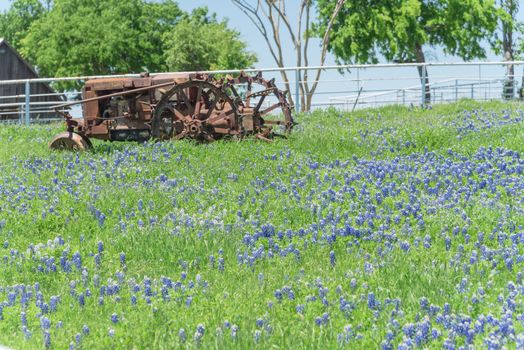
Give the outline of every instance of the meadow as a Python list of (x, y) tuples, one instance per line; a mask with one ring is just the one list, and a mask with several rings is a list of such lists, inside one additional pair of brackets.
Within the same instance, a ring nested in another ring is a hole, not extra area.
[(299, 124), (288, 139), (278, 138), (272, 143), (251, 140), (198, 144), (188, 141), (138, 144), (96, 142), (93, 150), (83, 153), (51, 152), (46, 144), (63, 126), (1, 126), (0, 134), (0, 344), (17, 349), (169, 349), (173, 348), (232, 349), (299, 349), (524, 348), (524, 108), (519, 102), (464, 102), (424, 109), (396, 106), (345, 113), (336, 110), (318, 111), (296, 117)]

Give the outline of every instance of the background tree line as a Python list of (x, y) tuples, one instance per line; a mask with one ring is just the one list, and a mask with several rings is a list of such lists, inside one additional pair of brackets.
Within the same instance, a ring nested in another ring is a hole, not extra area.
[(228, 27), (227, 21), (220, 21), (205, 8), (197, 8), (191, 13), (186, 13), (172, 0), (153, 2), (142, 0), (45, 0), (13, 0), (8, 11), (0, 15), (0, 34), (32, 64), (37, 67), (40, 75), (50, 77), (125, 73), (147, 71), (153, 72), (228, 69), (239, 69), (253, 66), (257, 59), (255, 54), (248, 51), (247, 46), (240, 38), (240, 33)]
[[(505, 60), (519, 59), (524, 51), (524, 45), (521, 39), (523, 26), (515, 20), (519, 7), (519, 0), (294, 0), (290, 6), (286, 0), (231, 0), (258, 30), (277, 66), (323, 66), (328, 53), (332, 53), (339, 63), (372, 63), (382, 61), (405, 63), (412, 62), (425, 63), (427, 48), (439, 47), (447, 54), (455, 55), (465, 60), (484, 58), (491, 49)], [(0, 37), (6, 38), (44, 76), (63, 76), (124, 73), (146, 71), (181, 71), (249, 68), (257, 62), (257, 58), (240, 38), (240, 33), (228, 27), (227, 21), (220, 21), (205, 8), (199, 8), (189, 13), (182, 11), (174, 0), (166, 0), (153, 2), (144, 0), (12, 0), (9, 10), (0, 15)], [(309, 110), (322, 70), (299, 72), (300, 104), (303, 110)], [(506, 84), (512, 95), (514, 67), (508, 66)], [(429, 83), (428, 72), (420, 67), (418, 71), (422, 82)], [(320, 51), (320, 62), (313, 62), (310, 57), (313, 50)], [(289, 90), (290, 78), (282, 71), (282, 77)], [(293, 61), (286, 61), (288, 51), (294, 52)], [(313, 38), (319, 39), (320, 46), (311, 44)], [(430, 99), (428, 86), (425, 99)]]
[[(484, 58), (491, 49), (507, 61), (520, 58), (524, 48), (522, 40), (522, 25), (515, 20), (519, 5), (519, 0), (291, 0), (231, 0), (250, 20), (265, 40), (278, 67), (295, 66), (324, 66), (327, 51), (333, 54), (338, 63), (344, 64), (363, 63), (375, 63), (379, 60), (400, 63), (426, 63), (426, 50), (438, 47), (446, 53), (468, 60)], [(302, 110), (309, 110), (322, 70), (300, 72), (300, 105)], [(430, 101), (429, 75), (426, 70), (419, 66), (418, 71), (422, 83), (426, 85), (425, 100)], [(286, 41), (293, 43), (294, 61), (286, 62), (281, 53)], [(513, 97), (513, 66), (508, 66), (506, 85), (510, 88), (505, 91)], [(321, 51), (320, 62), (312, 62), (308, 58), (308, 52), (313, 49)], [(320, 48), (310, 43), (311, 38), (320, 39)], [(287, 76), (283, 74), (284, 81), (288, 82)]]

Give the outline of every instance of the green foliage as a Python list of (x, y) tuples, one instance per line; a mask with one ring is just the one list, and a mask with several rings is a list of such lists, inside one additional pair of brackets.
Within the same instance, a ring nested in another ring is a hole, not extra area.
[(257, 61), (256, 55), (246, 50), (246, 44), (240, 38), (240, 32), (228, 28), (227, 21), (218, 22), (215, 16), (208, 17), (204, 8), (192, 13), (192, 16), (181, 20), (173, 30), (164, 34), (166, 46), (166, 60), (169, 70), (178, 71), (216, 70), (223, 69), (241, 69), (251, 67)]
[(116, 0), (101, 1), (91, 0), (56, 0), (50, 12), (33, 24), (27, 36), (23, 41), (22, 53), (39, 68), (42, 75), (51, 76), (86, 75), (138, 72), (145, 70), (162, 70), (164, 66), (161, 58), (163, 54), (162, 35), (174, 25), (183, 13), (174, 1), (167, 1), (157, 4), (149, 4), (141, 0), (120, 1)]
[(191, 15), (182, 11), (174, 0), (155, 1), (135, 0), (124, 1), (116, 0), (56, 0), (46, 6), (39, 0), (15, 0), (8, 11), (0, 16), (0, 37), (4, 36), (31, 63), (38, 68), (40, 75), (54, 77), (133, 73), (147, 71), (228, 69), (251, 67), (256, 60), (256, 56), (248, 51), (238, 32), (228, 28), (226, 21), (219, 22), (214, 15), (209, 16), (207, 8), (197, 8)]
[[(380, 54), (390, 61), (407, 62), (417, 61), (417, 49), (424, 45), (441, 46), (445, 53), (456, 55), (466, 60), (478, 57), (485, 57), (485, 50), (481, 41), (491, 38), (497, 27), (498, 19), (504, 16), (493, 0), (434, 0), (430, 1), (412, 0), (383, 0), (379, 1), (357, 0), (347, 2), (334, 23), (330, 46), (329, 48), (341, 62), (374, 62)], [(317, 5), (319, 13), (319, 21), (315, 27), (317, 35), (322, 35), (325, 26), (334, 7), (334, 2), (329, 0), (319, 0)]]
[(18, 48), (22, 39), (27, 35), (30, 25), (44, 15), (46, 11), (41, 1), (37, 0), (14, 0), (12, 3), (8, 11), (0, 15), (0, 38), (6, 39), (13, 47)]
[[(63, 126), (0, 127), (1, 197), (0, 236), (2, 259), (0, 271), (0, 300), (7, 301), (11, 291), (38, 283), (46, 306), (53, 295), (61, 298), (56, 310), (41, 315), (51, 320), (51, 349), (77, 348), (88, 349), (377, 349), (391, 328), (396, 349), (404, 337), (403, 326), (423, 321), (427, 316), (419, 301), (423, 296), (442, 310), (446, 302), (451, 305), (450, 321), (471, 319), (471, 328), (478, 317), (506, 318), (514, 327), (515, 334), (522, 334), (523, 326), (519, 320), (523, 307), (521, 293), (513, 300), (509, 288), (522, 270), (522, 262), (516, 262), (512, 271), (504, 266), (503, 253), (516, 260), (522, 256), (521, 229), (500, 228), (501, 222), (524, 223), (520, 176), (506, 165), (524, 153), (524, 125), (520, 103), (462, 101), (424, 109), (395, 106), (344, 113), (334, 109), (300, 115), (300, 124), (289, 138), (263, 143), (251, 140), (200, 145), (188, 141), (141, 144), (95, 142), (93, 151), (78, 154), (48, 151), (47, 143)], [(0, 324), (0, 344), (17, 349), (44, 349), (43, 335), (34, 291), (27, 307), (22, 307), (18, 293), (15, 306), (5, 306)], [(460, 194), (487, 178), (488, 184), (501, 176), (519, 195), (505, 195), (505, 188), (485, 188), (468, 201), (462, 199), (451, 209), (441, 204), (446, 191), (430, 196), (420, 176), (426, 166), (433, 170), (426, 185), (435, 189), (435, 181), (465, 183), (456, 187)], [(409, 206), (414, 198), (405, 194), (411, 183), (428, 202), (418, 211), (427, 224), (419, 227), (412, 215), (387, 224), (385, 219), (398, 213), (397, 205)], [(373, 230), (361, 225), (362, 235), (338, 236), (333, 242), (326, 241), (346, 223), (374, 210), (382, 217)], [(260, 237), (255, 246), (277, 244), (282, 252), (247, 263), (247, 237)], [(459, 347), (465, 337), (435, 321), (436, 313), (429, 319), (441, 336), (418, 348), (439, 349), (449, 335)], [(500, 330), (499, 324), (486, 323), (484, 333), (476, 334), (471, 348), (485, 348), (484, 340)], [(82, 269), (72, 266), (68, 273), (60, 266), (63, 257), (68, 264), (76, 252), (82, 256)], [(381, 205), (372, 200), (381, 188), (390, 188), (403, 194), (389, 195)], [(165, 276), (179, 287), (168, 290), (170, 301), (163, 300), (161, 286)], [(101, 287), (120, 283), (118, 294), (101, 296)], [(262, 237), (262, 227), (269, 224), (284, 236)], [(347, 344), (341, 343), (339, 336), (348, 325), (355, 332)], [(276, 300), (275, 291), (291, 287), (295, 296)], [(371, 311), (366, 300), (373, 291), (382, 307)], [(366, 166), (376, 169), (376, 178), (359, 178)], [(144, 279), (151, 279), (154, 296), (145, 298)], [(21, 317), (25, 312), (31, 336), (23, 335)], [(327, 312), (330, 320), (326, 325), (316, 326), (315, 319)], [(200, 323), (206, 329), (200, 342), (192, 336)], [(446, 158), (438, 167), (419, 160)], [(401, 240), (411, 242), (409, 253), (398, 248)], [(465, 293), (456, 290), (464, 277), (469, 288)], [(235, 338), (224, 321), (240, 327)], [(473, 155), (489, 147), (488, 157), (480, 159)], [(517, 301), (512, 315), (508, 313), (508, 299)], [(467, 227), (467, 233), (452, 234), (453, 227)], [(188, 335), (184, 344), (177, 335), (182, 327)], [(341, 222), (337, 229), (329, 224), (331, 215)], [(445, 249), (445, 236), (453, 236), (450, 250)], [(105, 243), (96, 264), (97, 242)], [(330, 266), (330, 251), (336, 252), (336, 266)], [(300, 258), (284, 252), (293, 248), (300, 251)], [(97, 221), (96, 212), (107, 215), (102, 225)], [(285, 235), (287, 231), (304, 232), (304, 237)], [(477, 167), (486, 169), (482, 179), (476, 177)], [(476, 252), (480, 258), (473, 264), (466, 263)], [(350, 303), (346, 314), (341, 307), (343, 299)], [(89, 288), (83, 307), (78, 301), (79, 294), (86, 295)], [(121, 252), (126, 253), (125, 267), (118, 258)], [(400, 164), (398, 168), (387, 168), (387, 161)], [(431, 238), (431, 247), (424, 247), (425, 236)], [(119, 323), (111, 322), (112, 313), (118, 314)], [(56, 273), (46, 269), (52, 264), (58, 265)], [(296, 310), (299, 304), (305, 305), (303, 314)], [(514, 349), (514, 339), (503, 345)], [(385, 300), (398, 300), (397, 308)], [(469, 125), (486, 126), (474, 131)], [(325, 305), (318, 295), (325, 292)], [(462, 170), (474, 174), (466, 178)], [(402, 176), (414, 172), (413, 179)], [(365, 273), (366, 264), (374, 268)], [(511, 151), (504, 159), (499, 154)], [(82, 332), (85, 324), (91, 332)], [(223, 271), (218, 262), (223, 257)]]

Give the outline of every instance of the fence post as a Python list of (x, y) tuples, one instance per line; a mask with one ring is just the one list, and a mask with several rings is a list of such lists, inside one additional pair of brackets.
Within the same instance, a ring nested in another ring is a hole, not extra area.
[(295, 81), (295, 110), (297, 113), (300, 112), (299, 88), (300, 80), (300, 70), (298, 69), (296, 69), (295, 74), (296, 74)]
[(426, 68), (425, 64), (422, 64), (421, 69), (422, 74), (421, 85), (421, 105), (424, 106), (425, 106), (426, 102)]
[(25, 125), (30, 125), (30, 84), (29, 80), (26, 80), (25, 83)]
[(471, 84), (471, 99), (474, 99), (474, 84)]
[(456, 79), (455, 82), (455, 102), (459, 101), (458, 100), (458, 79)]

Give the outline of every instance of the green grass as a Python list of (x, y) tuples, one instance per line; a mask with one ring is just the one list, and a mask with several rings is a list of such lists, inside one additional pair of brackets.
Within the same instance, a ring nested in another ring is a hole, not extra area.
[[(339, 348), (339, 336), (349, 324), (353, 332), (347, 348), (378, 348), (389, 330), (395, 335), (392, 345), (397, 346), (403, 341), (402, 325), (422, 321), (426, 315), (419, 305), (422, 296), (441, 308), (449, 302), (455, 315), (467, 315), (473, 319), (490, 313), (499, 319), (504, 313), (498, 294), (508, 297), (507, 282), (516, 280), (523, 263), (516, 259), (512, 270), (506, 268), (502, 255), (495, 254), (493, 261), (480, 260), (464, 270), (474, 249), (481, 255), (478, 236), (483, 231), (486, 247), (516, 256), (523, 253), (522, 245), (489, 237), (498, 224), (508, 237), (524, 223), (522, 175), (501, 171), (500, 162), (512, 163), (509, 155), (487, 161), (493, 168), (493, 175), (507, 179), (492, 190), (486, 187), (465, 198), (459, 187), (470, 188), (489, 176), (477, 169), (477, 154), (488, 147), (524, 152), (524, 131), (519, 102), (476, 102), (467, 100), (426, 109), (395, 106), (344, 113), (332, 109), (297, 116), (299, 125), (287, 139), (276, 138), (274, 143), (222, 141), (204, 145), (186, 141), (149, 144), (94, 142), (94, 149), (80, 154), (48, 151), (47, 143), (63, 126), (0, 126), (0, 220), (6, 220), (0, 231), (0, 304), (16, 286), (39, 284), (46, 304), (51, 296), (61, 296), (57, 311), (43, 315), (51, 320), (51, 348), (63, 349), (73, 342), (75, 348), (93, 349), (192, 348)], [(0, 324), (0, 344), (21, 349), (45, 347), (34, 290), (27, 307), (21, 306), (19, 294), (14, 306), (5, 306)], [(267, 257), (270, 240), (261, 237), (252, 249), (243, 244), (244, 237), (261, 231), (263, 225), (270, 225), (285, 238), (271, 237), (284, 250), (292, 244), (300, 253)], [(430, 185), (453, 183), (456, 199), (443, 204), (424, 190), (424, 177)], [(392, 166), (397, 163), (420, 170), (402, 169), (380, 178), (368, 172), (371, 166)], [(455, 167), (447, 174), (438, 174), (431, 163), (420, 160), (430, 153)], [(66, 273), (60, 266), (61, 256), (70, 262), (75, 251), (81, 253), (83, 273), (74, 266)], [(250, 253), (264, 245), (266, 256), (251, 263), (238, 263), (238, 254)], [(99, 304), (99, 284), (119, 284), (120, 291)], [(362, 229), (362, 236), (338, 236), (334, 242), (327, 237), (346, 225)], [(425, 343), (423, 347), (440, 348), (450, 332), (427, 315), (443, 336)], [(184, 287), (169, 290), (170, 301), (162, 300), (162, 277), (168, 277)], [(420, 217), (400, 214), (399, 203), (406, 205), (421, 200)], [(373, 199), (384, 185), (396, 186), (399, 192), (378, 203)], [(82, 307), (70, 291), (70, 282), (76, 281), (76, 293), (92, 292)], [(524, 310), (519, 293), (513, 323), (517, 334), (524, 330), (517, 318)], [(375, 210), (374, 227), (355, 224), (358, 217)], [(148, 305), (143, 290), (143, 278), (151, 279), (154, 294)], [(467, 114), (486, 118), (487, 122), (472, 117), (477, 129), (460, 129)], [(276, 300), (275, 290), (292, 289), (295, 299)], [(486, 332), (476, 336), (473, 345), (480, 348), (495, 326), (487, 326)], [(372, 291), (382, 307), (372, 311), (366, 302)], [(25, 310), (31, 337), (24, 337), (20, 316)], [(52, 256), (58, 272), (39, 272)], [(94, 260), (99, 240), (105, 244), (99, 267)], [(193, 338), (199, 323), (206, 329), (200, 342)], [(339, 309), (341, 296), (352, 306), (345, 313)], [(327, 312), (330, 320), (319, 327), (314, 321)], [(319, 281), (326, 290), (326, 306), (319, 298)], [(478, 303), (471, 302), (481, 286), (486, 292)], [(469, 175), (453, 170), (466, 168), (465, 161), (473, 162)], [(402, 217), (381, 230), (380, 226), (397, 214)], [(219, 250), (223, 250), (224, 270), (218, 269)], [(187, 333), (187, 342), (181, 342), (178, 334), (182, 327)], [(466, 292), (459, 293), (456, 287), (466, 278)], [(235, 338), (224, 322), (239, 327)], [(106, 216), (103, 224), (98, 223), (96, 209)], [(330, 250), (336, 255), (336, 266), (330, 265)], [(400, 242), (410, 243), (409, 252), (402, 251)], [(455, 345), (465, 344), (464, 337), (456, 336)], [(398, 299), (400, 312), (387, 299)], [(121, 319), (116, 325), (111, 322), (113, 312)], [(138, 293), (131, 290), (136, 281), (142, 287)], [(447, 251), (444, 238), (451, 237), (451, 247)], [(425, 237), (431, 238), (431, 247), (423, 247)], [(122, 251), (126, 257), (125, 267), (119, 262)], [(396, 330), (391, 318), (395, 318), (402, 328)], [(65, 242), (64, 246), (54, 242), (59, 235)], [(89, 335), (81, 332), (84, 324), (90, 328)], [(262, 328), (256, 325), (257, 318), (265, 320)], [(123, 283), (118, 283), (117, 272), (123, 274)], [(199, 278), (208, 284), (205, 288), (195, 280)], [(504, 113), (514, 119), (505, 124)], [(508, 340), (507, 347), (513, 348), (516, 342)], [(366, 201), (364, 183), (371, 199)], [(296, 312), (299, 305), (305, 305), (302, 313)], [(134, 293), (138, 304), (129, 302)], [(78, 345), (74, 335), (82, 334)]]

